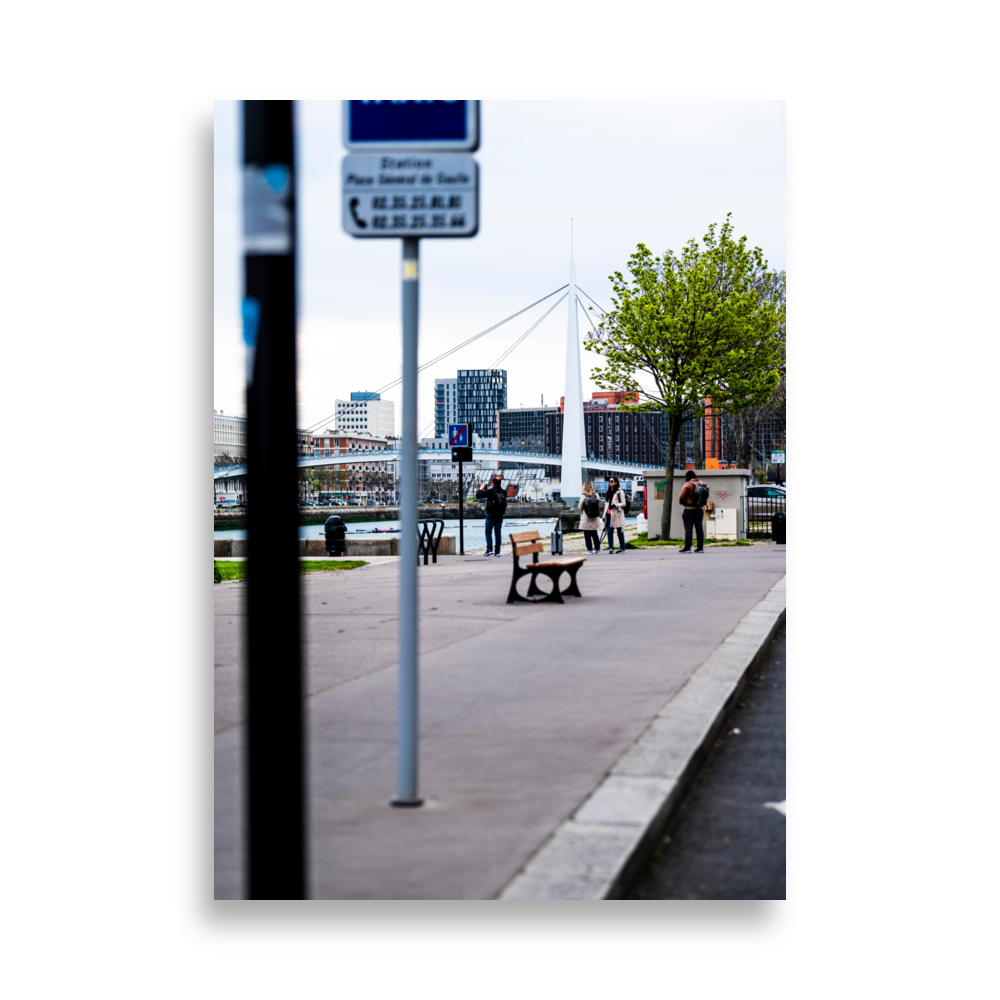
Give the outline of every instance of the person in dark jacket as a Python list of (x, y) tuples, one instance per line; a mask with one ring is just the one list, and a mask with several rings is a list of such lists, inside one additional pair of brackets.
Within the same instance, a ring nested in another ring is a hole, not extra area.
[(609, 554), (614, 552), (613, 533), (617, 529), (619, 544), (619, 552), (625, 552), (625, 546), (623, 530), (625, 525), (625, 497), (623, 492), (620, 488), (619, 481), (616, 477), (611, 477), (605, 499), (607, 504), (605, 519)]
[(684, 508), (682, 516), (685, 533), (685, 540), (684, 547), (678, 551), (685, 553), (691, 552), (692, 531), (696, 531), (697, 543), (696, 553), (702, 553), (704, 549), (704, 534), (703, 515), (704, 505), (695, 505), (695, 492), (694, 485), (703, 483), (697, 477), (693, 470), (688, 470), (686, 474), (686, 482), (679, 495), (678, 502)]
[[(502, 475), (498, 473), (493, 476), (490, 486), (484, 486), (476, 492), (476, 499), (481, 500), (486, 500), (486, 555), (501, 556), (501, 526), (506, 507), (507, 497), (506, 492), (502, 487)], [(495, 552), (494, 549), (494, 534), (495, 536)]]

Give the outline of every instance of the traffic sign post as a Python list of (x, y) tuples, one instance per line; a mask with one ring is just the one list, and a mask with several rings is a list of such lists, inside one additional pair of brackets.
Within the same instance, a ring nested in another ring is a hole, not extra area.
[[(473, 237), (478, 229), (478, 166), (470, 154), (479, 146), (479, 101), (347, 101), (343, 103), (344, 145), (353, 152), (344, 158), (342, 169), (342, 223), (346, 232), (358, 238), (402, 238), (403, 412), (400, 492), (400, 613), (399, 636), (398, 789), (391, 805), (409, 808), (423, 804), (418, 792), (418, 645), (417, 534), (418, 507), (417, 440), (417, 370), (419, 277), (419, 239), (430, 237)], [(460, 464), (460, 543), (462, 534), (461, 468)]]
[(452, 461), (459, 464), (458, 481), (459, 515), (459, 526), (460, 534), (459, 555), (464, 556), (464, 498), (463, 465), (465, 461), (472, 461), (472, 449), (468, 444), (469, 424), (449, 424), (448, 429), (448, 437), (452, 450)]
[(462, 424), (448, 424), (448, 431), (449, 447), (454, 448), (466, 448), (469, 444), (468, 436), (469, 426), (466, 422)]
[(771, 464), (785, 464), (785, 451), (783, 450), (771, 452)]

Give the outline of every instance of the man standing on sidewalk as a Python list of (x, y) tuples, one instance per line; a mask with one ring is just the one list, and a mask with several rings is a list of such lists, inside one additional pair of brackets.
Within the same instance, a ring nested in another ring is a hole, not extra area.
[(709, 495), (709, 487), (696, 477), (696, 473), (692, 470), (688, 470), (686, 474), (686, 482), (679, 495), (679, 504), (684, 508), (682, 516), (685, 534), (685, 540), (684, 547), (678, 551), (685, 553), (691, 552), (692, 530), (696, 531), (697, 543), (696, 553), (702, 553), (704, 546), (704, 536), (703, 511)]
[[(480, 500), (486, 499), (486, 556), (493, 555), (499, 557), (501, 553), (501, 528), (507, 502), (506, 492), (502, 488), (502, 475), (498, 473), (493, 476), (490, 487), (485, 486), (476, 492), (476, 498)], [(493, 551), (494, 545), (494, 540), (491, 533), (495, 533), (495, 552)]]

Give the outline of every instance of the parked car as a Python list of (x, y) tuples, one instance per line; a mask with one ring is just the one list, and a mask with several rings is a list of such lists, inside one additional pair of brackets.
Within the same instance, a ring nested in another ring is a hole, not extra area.
[(786, 513), (786, 491), (785, 487), (769, 484), (759, 484), (747, 486), (748, 521), (769, 520), (775, 513)]

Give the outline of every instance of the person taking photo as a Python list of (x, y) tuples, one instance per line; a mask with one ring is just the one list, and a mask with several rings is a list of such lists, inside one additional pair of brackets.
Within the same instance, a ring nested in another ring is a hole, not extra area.
[(597, 494), (592, 482), (588, 480), (582, 489), (582, 495), (579, 500), (577, 508), (581, 511), (580, 528), (584, 534), (587, 552), (600, 553), (600, 539), (599, 534), (605, 504)]
[(626, 499), (616, 477), (611, 477), (605, 499), (607, 504), (605, 519), (609, 554), (614, 553), (613, 531), (617, 530), (619, 545), (619, 553), (623, 553), (625, 549), (624, 535)]
[[(506, 491), (502, 488), (502, 475), (498, 473), (493, 476), (489, 486), (485, 485), (476, 492), (476, 499), (486, 501), (486, 556), (494, 555), (499, 557), (501, 553), (501, 530), (503, 517), (506, 509), (507, 499)], [(495, 552), (494, 549), (494, 538), (495, 534)]]

